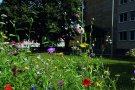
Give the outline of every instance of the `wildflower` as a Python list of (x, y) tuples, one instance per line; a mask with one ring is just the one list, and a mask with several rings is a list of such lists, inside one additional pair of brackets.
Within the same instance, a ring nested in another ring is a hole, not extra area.
[(88, 86), (92, 83), (91, 82), (89, 79), (85, 78), (82, 83), (86, 88)]
[(64, 84), (64, 82), (63, 81), (59, 81), (58, 84), (59, 86), (63, 86)]
[(105, 76), (106, 75), (110, 75), (109, 71), (104, 71)]
[(121, 75), (119, 74), (114, 75), (117, 77), (118, 77)]
[(80, 17), (79, 14), (74, 14), (75, 17), (79, 18)]
[(14, 41), (10, 42), (10, 44), (15, 45), (16, 43), (17, 42)]
[(30, 69), (28, 67), (24, 67), (25, 71), (26, 70)]
[(7, 17), (7, 15), (5, 14), (1, 14), (1, 17)]
[(133, 81), (135, 81), (135, 78), (133, 77), (129, 78)]
[(83, 43), (79, 45), (81, 46), (79, 47), (85, 48), (90, 44), (84, 43)]
[(83, 75), (79, 75), (75, 77), (80, 78), (83, 77), (81, 76)]
[(41, 59), (41, 56), (39, 55), (36, 57), (39, 59)]
[(5, 23), (4, 22), (0, 22), (0, 24), (4, 25)]
[(48, 48), (47, 51), (48, 53), (52, 53), (56, 51), (56, 49), (54, 48)]
[(30, 89), (32, 90), (36, 90), (36, 86), (34, 86)]
[(16, 56), (20, 53), (19, 52), (15, 50), (13, 53), (14, 56)]
[(9, 85), (11, 84), (6, 84), (6, 88), (3, 90), (13, 90), (13, 88)]
[(80, 68), (83, 70), (87, 70), (87, 68), (85, 67)]
[(8, 51), (8, 55), (12, 55), (14, 53), (10, 51), (9, 53)]
[(135, 69), (133, 72), (134, 76), (135, 74)]
[(96, 86), (101, 86), (101, 82), (97, 81), (95, 83)]
[(88, 56), (92, 57), (95, 57), (95, 53), (92, 53)]
[(62, 52), (56, 54), (59, 56), (63, 56), (65, 54)]
[(4, 35), (3, 37), (2, 35), (2, 38), (7, 39), (8, 37)]
[(92, 69), (93, 69), (93, 65), (89, 65), (89, 68)]
[(4, 50), (4, 48), (2, 47), (0, 47), (1, 50)]

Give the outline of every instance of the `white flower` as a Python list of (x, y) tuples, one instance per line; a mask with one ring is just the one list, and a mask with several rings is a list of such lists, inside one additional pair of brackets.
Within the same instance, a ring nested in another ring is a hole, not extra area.
[(66, 67), (62, 67), (65, 69), (66, 69)]
[(117, 77), (118, 77), (121, 75), (119, 74), (114, 75)]
[(133, 76), (131, 79), (133, 82), (135, 79)]
[(5, 14), (1, 14), (1, 17), (7, 17), (7, 15)]
[(83, 75), (79, 75), (75, 77), (80, 78), (83, 77), (81, 76)]
[(0, 24), (4, 25), (5, 23), (4, 22), (0, 22)]
[(86, 70), (86, 67), (84, 67), (80, 69), (85, 70)]
[(41, 74), (38, 70), (37, 74)]
[(41, 59), (41, 56), (39, 55), (36, 57), (39, 59)]

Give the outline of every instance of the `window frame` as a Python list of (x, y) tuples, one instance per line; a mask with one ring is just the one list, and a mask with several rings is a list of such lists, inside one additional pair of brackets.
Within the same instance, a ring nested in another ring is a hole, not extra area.
[(133, 0), (129, 0), (130, 2), (134, 2), (135, 0), (131, 1)]
[[(128, 22), (128, 16), (129, 16), (128, 13), (130, 12), (123, 12), (119, 13), (119, 21), (120, 23), (127, 22)], [(127, 20), (125, 21), (124, 20), (125, 15), (123, 14), (126, 14), (127, 16)], [(121, 21), (121, 13), (123, 16), (123, 21)]]
[[(129, 41), (133, 41), (135, 41), (135, 34), (135, 30), (130, 30), (129, 33)], [(134, 39), (132, 40), (131, 39), (131, 32), (134, 31)]]
[(127, 1), (126, 3), (125, 0), (119, 0), (119, 4), (122, 5), (128, 3), (128, 0)]
[(134, 15), (134, 20), (131, 19), (131, 12), (133, 12), (134, 11), (135, 14), (135, 11), (135, 10), (129, 10), (131, 11), (129, 11), (130, 15), (129, 14), (130, 18), (130, 21), (135, 21), (135, 17)]
[[(120, 31), (119, 34), (119, 41), (128, 41), (128, 31)], [(124, 32), (126, 33), (126, 39), (123, 38), (125, 38), (124, 35), (125, 35)], [(122, 36), (121, 35), (122, 32)], [(120, 38), (122, 37), (122, 39)]]

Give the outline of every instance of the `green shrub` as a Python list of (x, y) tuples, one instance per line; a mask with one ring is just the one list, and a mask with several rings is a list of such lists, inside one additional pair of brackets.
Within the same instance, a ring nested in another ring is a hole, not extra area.
[(135, 58), (135, 48), (133, 49), (132, 49), (127, 52), (126, 53), (127, 56), (130, 56)]

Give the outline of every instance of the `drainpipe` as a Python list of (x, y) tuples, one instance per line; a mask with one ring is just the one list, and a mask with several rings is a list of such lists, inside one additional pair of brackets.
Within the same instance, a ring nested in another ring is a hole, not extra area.
[(114, 43), (113, 38), (114, 25), (114, 0), (112, 0), (112, 22), (110, 23), (112, 23), (111, 27), (112, 25), (111, 30), (111, 35), (112, 39), (111, 50), (111, 58), (113, 55), (113, 41)]

